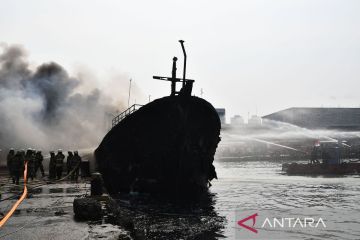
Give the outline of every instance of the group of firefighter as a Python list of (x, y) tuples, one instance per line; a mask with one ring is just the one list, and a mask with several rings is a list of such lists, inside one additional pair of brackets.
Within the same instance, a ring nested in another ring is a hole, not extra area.
[[(44, 179), (45, 175), (43, 163), (44, 158), (41, 150), (37, 150), (29, 148), (25, 153), (25, 150), (20, 150), (15, 153), (15, 149), (10, 149), (10, 150), (7, 156), (7, 166), (10, 175), (14, 184), (19, 184), (19, 180), (22, 175), (24, 170), (25, 162), (27, 162), (27, 179), (33, 180), (37, 175), (38, 170), (40, 170), (42, 176)], [(65, 155), (63, 154), (61, 149), (59, 149), (56, 155), (54, 151), (50, 151), (49, 172), (49, 179), (59, 179), (63, 176)], [(71, 174), (71, 180), (77, 180), (79, 176), (79, 172), (80, 166), (82, 160), (77, 151), (72, 152), (68, 150), (68, 155), (66, 161), (66, 167), (67, 175)]]

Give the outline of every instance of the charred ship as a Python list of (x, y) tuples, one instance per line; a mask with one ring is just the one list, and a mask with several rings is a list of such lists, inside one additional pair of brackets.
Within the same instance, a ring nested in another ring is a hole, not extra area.
[[(164, 193), (197, 192), (206, 191), (212, 179), (217, 178), (215, 168), (213, 164), (215, 151), (220, 140), (220, 133), (221, 125), (219, 117), (214, 107), (204, 99), (191, 95), (194, 80), (186, 79), (186, 52), (184, 46), (184, 41), (180, 40), (181, 45), (184, 55), (184, 67), (182, 79), (176, 76), (176, 67), (177, 57), (172, 58), (172, 77), (162, 77), (156, 76), (152, 78), (171, 82), (171, 95), (153, 101), (143, 106), (134, 105), (113, 119), (113, 127), (106, 135), (96, 150), (95, 154), (98, 170), (102, 174), (106, 188), (111, 194), (123, 192)], [(178, 82), (182, 84), (181, 90), (176, 92), (176, 86)]]

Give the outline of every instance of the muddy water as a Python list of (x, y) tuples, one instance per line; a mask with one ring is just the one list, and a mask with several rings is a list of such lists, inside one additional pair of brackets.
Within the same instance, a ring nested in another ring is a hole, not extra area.
[(280, 230), (271, 237), (281, 239), (360, 239), (360, 176), (324, 177), (288, 176), (281, 173), (281, 163), (271, 162), (255, 162), (233, 161), (230, 162), (215, 162), (216, 167), (219, 179), (214, 181), (210, 191), (215, 194), (215, 210), (218, 215), (226, 217), (227, 221), (223, 234), (227, 239), (234, 239), (237, 231), (235, 222), (237, 218), (236, 212), (248, 209), (261, 213), (262, 209), (270, 209), (274, 212), (285, 212), (289, 216), (293, 216), (305, 210), (311, 215), (313, 210), (317, 210), (319, 215), (327, 217), (331, 221), (336, 218), (338, 222), (334, 225), (329, 226), (327, 230), (319, 233), (310, 229), (304, 233), (304, 231), (296, 231), (288, 232)]

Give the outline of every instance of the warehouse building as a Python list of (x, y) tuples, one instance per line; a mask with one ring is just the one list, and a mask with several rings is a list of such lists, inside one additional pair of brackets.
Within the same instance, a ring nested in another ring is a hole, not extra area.
[(263, 119), (267, 119), (272, 120), (283, 122), (310, 129), (333, 129), (346, 130), (351, 131), (360, 130), (360, 108), (290, 108), (277, 112), (264, 116), (263, 115)]

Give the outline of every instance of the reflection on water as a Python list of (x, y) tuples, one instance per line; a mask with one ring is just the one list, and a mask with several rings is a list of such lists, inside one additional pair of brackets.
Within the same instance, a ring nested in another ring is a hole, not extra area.
[[(215, 164), (219, 179), (212, 182), (211, 192), (215, 194), (215, 211), (220, 216), (226, 216), (228, 221), (225, 228), (224, 235), (230, 239), (234, 239), (235, 213), (236, 210), (247, 209), (260, 209), (286, 210), (291, 213), (292, 209), (305, 208), (316, 208), (327, 213), (332, 212), (332, 209), (343, 209), (351, 213), (349, 210), (359, 210), (360, 199), (359, 194), (360, 187), (359, 180), (359, 176), (325, 177), (289, 176), (282, 174), (281, 169), (281, 163), (271, 162), (255, 162), (233, 161), (231, 162), (215, 162)], [(360, 239), (360, 232), (356, 229), (351, 229), (345, 233), (342, 229), (328, 230), (332, 232), (333, 239)], [(347, 221), (356, 222), (358, 227), (360, 223), (358, 211), (353, 211), (353, 215), (347, 216)], [(310, 233), (306, 236), (295, 236), (300, 239), (323, 239), (323, 236), (312, 236)]]
[(291, 216), (298, 216), (306, 210), (310, 215), (314, 212), (320, 216), (329, 216), (337, 220), (338, 228), (334, 227), (327, 229), (325, 233), (313, 231), (292, 231), (288, 232), (274, 231), (267, 236), (273, 235), (272, 239), (280, 234), (281, 239), (360, 239), (360, 212), (359, 205), (360, 199), (358, 193), (360, 189), (359, 176), (323, 177), (295, 176), (287, 176), (281, 172), (281, 163), (264, 161), (230, 161), (226, 162), (215, 162), (217, 173), (219, 179), (213, 181), (209, 193), (196, 199), (192, 194), (187, 201), (179, 202), (164, 201), (165, 198), (147, 198), (143, 196), (136, 196), (132, 195), (118, 196), (118, 200), (130, 213), (134, 220), (135, 239), (235, 239), (235, 212), (247, 209), (263, 211), (268, 210), (277, 213), (285, 213)]
[(121, 212), (129, 212), (125, 215), (131, 216), (134, 227), (130, 230), (134, 239), (217, 239), (222, 236), (221, 233), (225, 222), (225, 218), (217, 215), (214, 209), (215, 202), (214, 198), (214, 194), (206, 193), (201, 195), (181, 196), (175, 196), (169, 200), (169, 195), (163, 196), (154, 196), (150, 197), (142, 195), (127, 195), (117, 196), (118, 201), (122, 207)]

